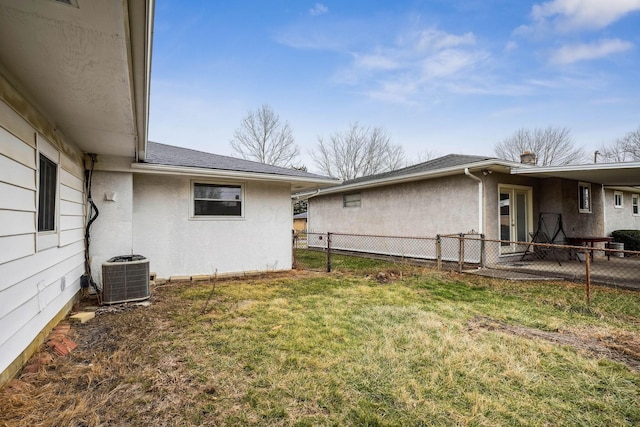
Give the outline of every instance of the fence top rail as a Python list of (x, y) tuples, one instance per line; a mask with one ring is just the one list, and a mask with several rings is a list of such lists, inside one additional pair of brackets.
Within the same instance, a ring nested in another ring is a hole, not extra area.
[(622, 252), (626, 254), (635, 255), (640, 255), (640, 251), (618, 249), (597, 247), (586, 246), (576, 245), (570, 245), (555, 243), (527, 242), (517, 241), (502, 240), (486, 239), (482, 239), (486, 242), (499, 243), (515, 244), (525, 246), (531, 246), (548, 247), (560, 249), (567, 249), (580, 250), (582, 251), (587, 250), (615, 252)]
[(462, 237), (466, 239), (467, 238), (471, 238), (482, 239), (484, 235), (481, 233), (458, 233), (456, 234), (441, 234), (437, 235), (440, 237), (453, 238), (458, 238)]
[(368, 237), (381, 238), (402, 239), (406, 239), (427, 240), (436, 240), (436, 237), (414, 236), (387, 235), (365, 234), (337, 233), (339, 232), (320, 233), (312, 232), (306, 234), (319, 235), (325, 235), (330, 234), (333, 236), (359, 237)]

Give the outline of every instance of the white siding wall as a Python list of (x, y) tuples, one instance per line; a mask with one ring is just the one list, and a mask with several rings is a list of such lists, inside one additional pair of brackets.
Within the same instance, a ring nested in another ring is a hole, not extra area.
[(187, 275), (237, 272), (249, 271), (282, 270), (290, 269), (292, 260), (291, 245), (292, 216), (289, 185), (249, 182), (239, 184), (244, 184), (244, 219), (231, 219), (193, 220), (189, 218), (191, 199), (191, 181), (188, 177), (133, 175), (133, 252), (150, 258), (150, 269), (165, 278), (174, 275)]
[[(84, 271), (84, 254), (83, 231), (84, 216), (83, 193), (83, 168), (46, 141), (33, 127), (16, 113), (4, 102), (0, 100), (0, 372), (4, 372), (28, 347), (53, 318), (74, 298), (80, 288), (80, 277)], [(56, 208), (56, 230), (45, 234), (37, 232), (37, 193), (39, 153), (42, 149), (58, 164), (58, 178)]]
[(623, 196), (623, 207), (614, 207), (614, 190), (610, 189), (606, 189), (605, 192), (604, 202), (605, 220), (605, 235), (609, 236), (612, 231), (626, 229), (640, 230), (640, 216), (632, 214), (632, 193), (628, 192), (622, 192)]

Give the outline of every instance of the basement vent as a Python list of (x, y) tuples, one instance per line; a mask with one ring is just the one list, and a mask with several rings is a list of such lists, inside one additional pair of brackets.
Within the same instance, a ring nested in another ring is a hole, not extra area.
[(111, 304), (144, 300), (150, 298), (149, 279), (149, 259), (140, 255), (126, 255), (112, 258), (102, 264), (103, 299), (103, 303), (107, 304)]

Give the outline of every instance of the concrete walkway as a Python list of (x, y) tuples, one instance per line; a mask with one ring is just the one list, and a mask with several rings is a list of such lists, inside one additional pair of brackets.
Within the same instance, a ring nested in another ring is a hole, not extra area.
[[(551, 260), (533, 260), (516, 262), (496, 263), (477, 270), (464, 270), (467, 273), (510, 280), (564, 280), (586, 282), (586, 263), (575, 260), (558, 262)], [(613, 257), (609, 260), (605, 257), (596, 257), (594, 261), (590, 263), (590, 271), (591, 283), (595, 285), (601, 285), (640, 291), (640, 257), (631, 257), (623, 258)]]

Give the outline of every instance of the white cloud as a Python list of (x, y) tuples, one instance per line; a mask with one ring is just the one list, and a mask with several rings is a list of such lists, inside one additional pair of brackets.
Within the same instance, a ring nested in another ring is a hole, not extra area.
[[(392, 26), (386, 29), (383, 37), (379, 34), (373, 38), (368, 31), (373, 23), (369, 21), (349, 20), (331, 20), (326, 22), (292, 26), (286, 28), (276, 34), (276, 41), (292, 48), (322, 50), (350, 56), (351, 61), (335, 71), (333, 76), (336, 83), (351, 86), (358, 92), (367, 94), (373, 98), (393, 102), (410, 104), (435, 91), (452, 92), (454, 87), (464, 87), (471, 91), (477, 84), (477, 78), (480, 69), (492, 56), (484, 49), (476, 46), (477, 40), (473, 32), (456, 33), (443, 31), (434, 27), (416, 27), (415, 23), (404, 26)], [(461, 84), (453, 85), (454, 81)]]
[(383, 70), (388, 70), (397, 69), (400, 65), (396, 60), (389, 56), (386, 56), (382, 54), (360, 54), (356, 53), (354, 56), (355, 62), (355, 66), (359, 68), (365, 68)]
[(508, 41), (505, 45), (504, 50), (505, 52), (509, 52), (514, 51), (518, 49), (518, 43), (514, 41)]
[(552, 63), (563, 65), (571, 64), (579, 61), (599, 59), (613, 54), (623, 52), (631, 49), (635, 46), (630, 42), (618, 39), (605, 39), (594, 43), (586, 44), (565, 45), (558, 49), (552, 54), (550, 59)]
[(467, 33), (460, 35), (452, 34), (434, 29), (428, 29), (419, 33), (416, 47), (420, 50), (436, 50), (460, 46), (463, 45), (471, 45), (475, 44), (475, 36), (471, 33)]
[(427, 93), (437, 89), (449, 91), (456, 85), (450, 85), (452, 81), (472, 80), (476, 76), (471, 71), (476, 69), (478, 65), (489, 58), (489, 53), (475, 47), (476, 39), (473, 33), (458, 34), (446, 32), (432, 28), (404, 32), (396, 37), (396, 42), (386, 46), (376, 47), (374, 52), (364, 52), (352, 53), (354, 61), (348, 68), (340, 72), (341, 82), (362, 87), (363, 91), (373, 98), (389, 102), (410, 104)]
[(324, 14), (328, 13), (329, 10), (327, 6), (321, 3), (316, 3), (313, 8), (312, 7), (309, 11), (310, 15), (315, 16), (323, 15)]
[(422, 77), (425, 79), (439, 78), (451, 76), (465, 69), (473, 66), (479, 60), (481, 55), (476, 54), (478, 53), (451, 49), (447, 49), (439, 52), (425, 59), (423, 63), (423, 72)]
[[(553, 0), (539, 4), (535, 4), (532, 8), (531, 14), (536, 26), (545, 27), (549, 24), (555, 31), (564, 32), (585, 29), (594, 30), (604, 28), (628, 14), (640, 11), (640, 0)], [(530, 27), (521, 27), (521, 30), (533, 29)]]

